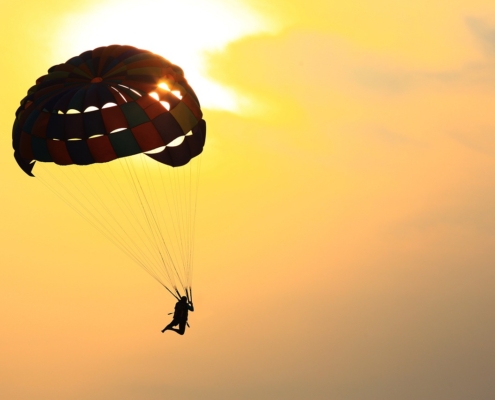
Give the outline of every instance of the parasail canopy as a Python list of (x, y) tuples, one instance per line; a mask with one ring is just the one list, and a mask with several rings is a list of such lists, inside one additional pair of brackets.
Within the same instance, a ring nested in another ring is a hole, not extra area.
[[(162, 151), (148, 155), (157, 161), (174, 167), (184, 165), (192, 158), (201, 153), (205, 140), (206, 127), (197, 97), (185, 79), (182, 69), (156, 54), (129, 46), (112, 45), (84, 52), (62, 64), (51, 67), (47, 74), (37, 79), (36, 85), (30, 88), (17, 111), (13, 129), (14, 156), (21, 168), (31, 176), (35, 161), (52, 162), (61, 165), (102, 163), (164, 147)], [(182, 137), (183, 141), (177, 146), (163, 147)]]

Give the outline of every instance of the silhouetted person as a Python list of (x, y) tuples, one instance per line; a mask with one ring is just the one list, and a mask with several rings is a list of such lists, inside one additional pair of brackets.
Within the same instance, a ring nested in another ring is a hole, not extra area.
[[(173, 319), (170, 324), (169, 324), (160, 332), (164, 333), (167, 330), (171, 330), (181, 335), (184, 334), (188, 318), (188, 311), (194, 311), (193, 304), (188, 302), (187, 296), (184, 296), (176, 303), (174, 312)], [(172, 328), (179, 325), (179, 329)]]

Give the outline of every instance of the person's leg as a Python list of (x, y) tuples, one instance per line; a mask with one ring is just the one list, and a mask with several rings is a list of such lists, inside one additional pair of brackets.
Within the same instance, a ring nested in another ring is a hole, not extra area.
[(182, 321), (184, 322), (180, 322), (179, 326), (179, 330), (177, 332), (178, 334), (183, 335), (185, 332), (186, 325), (187, 321)]
[(171, 330), (179, 334), (179, 335), (183, 335), (185, 332), (186, 325), (187, 321), (181, 321), (179, 324), (179, 329), (171, 328), (169, 329)]
[(176, 326), (179, 322), (175, 320), (171, 320), (173, 321), (165, 327), (161, 332), (163, 333), (167, 330), (176, 330), (172, 328), (172, 327)]

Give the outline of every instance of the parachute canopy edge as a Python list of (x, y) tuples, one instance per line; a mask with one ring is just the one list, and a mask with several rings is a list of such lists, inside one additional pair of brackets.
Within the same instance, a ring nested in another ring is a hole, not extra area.
[(18, 164), (21, 169), (28, 175), (34, 178), (34, 174), (32, 173), (33, 167), (34, 169), (35, 162), (29, 162), (24, 159), (19, 155), (18, 151), (14, 151), (14, 157)]

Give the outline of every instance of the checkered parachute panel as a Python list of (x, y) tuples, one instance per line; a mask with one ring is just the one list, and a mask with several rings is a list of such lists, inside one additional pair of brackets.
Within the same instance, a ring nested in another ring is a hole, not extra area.
[(172, 64), (161, 56), (129, 46), (113, 45), (91, 50), (49, 69), (47, 74), (39, 78), (22, 101), (17, 111), (13, 129), (13, 145), (15, 158), (21, 168), (31, 176), (35, 161), (52, 162), (60, 165), (104, 163), (120, 158), (143, 153), (159, 162), (175, 167), (184, 165), (201, 153), (205, 142), (206, 126), (197, 97), (187, 82), (180, 67)]

